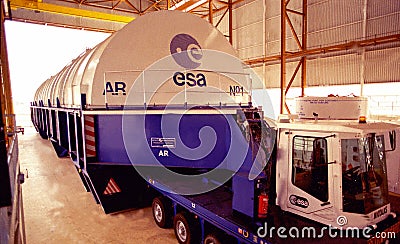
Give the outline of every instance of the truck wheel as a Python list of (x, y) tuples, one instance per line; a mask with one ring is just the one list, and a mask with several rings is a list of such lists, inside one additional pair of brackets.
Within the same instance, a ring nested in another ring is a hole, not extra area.
[(191, 220), (187, 215), (187, 214), (182, 213), (178, 213), (174, 218), (174, 230), (176, 238), (180, 244), (185, 244), (194, 243), (195, 241), (199, 241), (198, 230), (194, 220)]
[(162, 197), (157, 197), (153, 199), (152, 206), (152, 212), (154, 220), (159, 227), (162, 228), (166, 228), (171, 227), (172, 214), (170, 209), (168, 208), (168, 204), (166, 199)]
[(204, 240), (204, 244), (221, 244), (221, 242), (218, 236), (213, 233), (211, 233), (207, 235)]

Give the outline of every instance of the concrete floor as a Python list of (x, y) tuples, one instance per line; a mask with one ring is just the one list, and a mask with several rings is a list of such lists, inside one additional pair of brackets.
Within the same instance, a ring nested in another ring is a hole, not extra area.
[(52, 243), (130, 243), (164, 243), (178, 243), (172, 229), (161, 229), (154, 222), (152, 217), (151, 208), (129, 211), (122, 213), (106, 215), (95, 201), (90, 193), (86, 192), (76, 171), (70, 159), (57, 157), (50, 142), (42, 139), (32, 128), (26, 128), (26, 135), (19, 135), (19, 158), (22, 172), (26, 174), (25, 182), (22, 186), (27, 244)]

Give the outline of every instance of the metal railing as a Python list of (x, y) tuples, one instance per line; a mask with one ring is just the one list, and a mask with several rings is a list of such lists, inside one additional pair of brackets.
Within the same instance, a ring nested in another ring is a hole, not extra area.
[[(226, 105), (248, 104), (251, 100), (251, 95), (253, 83), (249, 73), (224, 71), (202, 70), (192, 70), (174, 73), (174, 70), (166, 69), (150, 69), (143, 70), (109, 71), (104, 74), (104, 86), (103, 95), (105, 104), (122, 103), (121, 105), (141, 105), (145, 108), (149, 105), (180, 105), (184, 106), (196, 104), (197, 105), (209, 105), (213, 106)], [(200, 78), (189, 72), (196, 72), (202, 76), (203, 80), (199, 81)], [(117, 95), (123, 95), (123, 100), (119, 100)], [(132, 87), (126, 87), (128, 83), (132, 83), (134, 80)], [(128, 96), (128, 93), (132, 93), (128, 100), (124, 100)], [(176, 73), (179, 73), (179, 77), (175, 78)]]

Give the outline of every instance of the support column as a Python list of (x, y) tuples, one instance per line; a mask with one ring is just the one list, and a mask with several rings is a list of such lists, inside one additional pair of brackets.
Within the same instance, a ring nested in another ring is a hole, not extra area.
[(232, 0), (228, 0), (228, 4), (229, 20), (229, 41), (232, 46), (233, 44), (233, 15), (232, 4)]
[(208, 1), (209, 7), (208, 5), (209, 9), (209, 23), (213, 25), (213, 11), (212, 0), (210, 0)]
[[(305, 52), (307, 51), (307, 4), (307, 0), (303, 0), (303, 12), (302, 31), (302, 51)], [(306, 64), (307, 60), (307, 58), (304, 54), (301, 61), (302, 63), (301, 82), (301, 96), (304, 97), (305, 95), (305, 89), (307, 85), (307, 79), (306, 81), (307, 75), (307, 68)]]
[[(290, 114), (290, 110), (286, 103), (286, 95), (288, 91), (295, 79), (299, 70), (301, 70), (301, 96), (304, 96), (305, 94), (304, 90), (306, 86), (306, 62), (307, 40), (307, 0), (302, 0), (302, 12), (288, 8), (288, 4), (289, 4), (291, 0), (281, 0), (281, 53), (280, 57), (281, 65), (281, 70), (280, 75), (281, 97), (280, 112)], [(286, 64), (287, 58), (293, 57), (294, 54), (297, 54), (300, 59), (299, 60), (296, 68), (292, 75), (288, 84), (286, 84)], [(292, 36), (296, 42), (298, 50), (289, 52), (287, 52), (286, 47), (286, 23), (289, 26)], [(296, 34), (296, 29), (291, 19), (289, 16), (289, 14), (295, 18), (301, 18), (301, 38), (297, 32)]]
[(286, 101), (285, 97), (286, 81), (286, 0), (281, 0), (281, 55), (280, 59), (281, 63), (280, 78), (281, 102), (280, 100), (280, 114), (284, 114), (285, 101)]
[(11, 116), (9, 120), (4, 118), (4, 114), (10, 114), (13, 112), (12, 109), (11, 90), (9, 82), (10, 82), (9, 76), (8, 61), (6, 49), (4, 25), (4, 6), (2, 1), (0, 7), (0, 16), (1, 14), (0, 23), (1, 47), (0, 59), (1, 63), (0, 76), (0, 102), (1, 106), (0, 117), (0, 207), (11, 206), (11, 190), (9, 168), (7, 158), (7, 127), (14, 125), (8, 123), (12, 120)]

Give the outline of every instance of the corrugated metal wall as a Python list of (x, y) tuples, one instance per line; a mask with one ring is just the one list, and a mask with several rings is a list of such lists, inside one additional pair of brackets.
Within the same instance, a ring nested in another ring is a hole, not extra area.
[[(400, 0), (308, 0), (308, 24), (307, 49), (337, 44), (342, 44), (352, 41), (369, 39), (396, 34), (400, 34)], [(309, 56), (307, 63), (307, 86), (359, 84), (364, 78), (365, 83), (400, 82), (400, 41), (389, 44), (372, 46), (367, 48), (352, 48), (336, 53), (321, 54), (317, 56)], [(280, 53), (280, 38), (281, 33), (280, 14), (281, 0), (257, 0), (253, 1), (246, 1), (235, 9), (233, 15), (233, 44), (242, 60), (247, 60), (259, 57), (276, 55)], [(267, 63), (265, 70), (265, 82), (267, 88), (279, 87), (280, 81), (279, 73), (280, 67), (279, 63)], [(298, 51), (297, 46), (287, 25), (287, 51)], [(290, 14), (291, 20), (297, 33), (301, 34), (301, 17)], [(301, 11), (302, 0), (292, 0), (287, 7)], [(226, 17), (220, 24), (219, 28), (223, 33), (228, 34), (228, 22)], [(287, 74), (296, 67), (296, 63), (287, 63)], [(263, 67), (256, 67), (256, 72), (263, 78)], [(292, 85), (299, 86), (298, 77)], [(265, 49), (262, 48), (265, 42)]]

